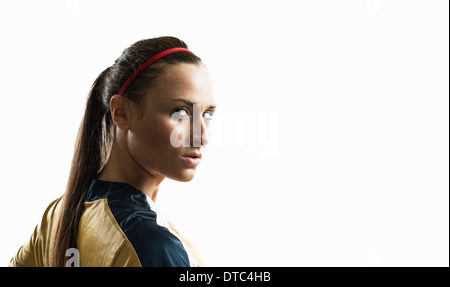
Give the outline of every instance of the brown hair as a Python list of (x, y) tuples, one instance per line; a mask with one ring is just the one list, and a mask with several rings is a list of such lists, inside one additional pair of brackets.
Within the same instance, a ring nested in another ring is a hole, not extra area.
[[(173, 48), (188, 48), (184, 42), (174, 37), (160, 37), (138, 41), (127, 48), (111, 67), (104, 70), (94, 82), (87, 98), (85, 113), (78, 132), (70, 173), (65, 191), (61, 203), (61, 210), (58, 221), (55, 236), (55, 241), (52, 247), (49, 266), (64, 266), (66, 261), (65, 253), (68, 248), (76, 248), (76, 243), (79, 223), (84, 206), (85, 199), (92, 180), (96, 178), (106, 163), (115, 137), (115, 126), (110, 113), (109, 103), (112, 96), (118, 93), (121, 87), (130, 75), (147, 60), (153, 56), (165, 50)], [(147, 90), (154, 85), (162, 73), (171, 65), (182, 63), (201, 64), (200, 58), (188, 52), (179, 52), (165, 56), (144, 70), (129, 87), (123, 96), (140, 106)]]

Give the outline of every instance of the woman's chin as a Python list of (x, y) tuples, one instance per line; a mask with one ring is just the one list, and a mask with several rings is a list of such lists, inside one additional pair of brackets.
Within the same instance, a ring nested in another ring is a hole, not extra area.
[(180, 173), (176, 175), (168, 177), (171, 178), (173, 180), (181, 182), (188, 182), (192, 180), (195, 176), (195, 169), (186, 169), (188, 170), (184, 170)]

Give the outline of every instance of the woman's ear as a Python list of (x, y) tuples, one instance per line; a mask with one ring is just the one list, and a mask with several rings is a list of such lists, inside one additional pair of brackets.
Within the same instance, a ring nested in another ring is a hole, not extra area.
[(112, 118), (117, 127), (122, 130), (128, 130), (130, 127), (130, 125), (128, 113), (129, 108), (128, 107), (128, 102), (126, 98), (121, 95), (117, 94), (111, 98), (110, 103), (110, 109)]

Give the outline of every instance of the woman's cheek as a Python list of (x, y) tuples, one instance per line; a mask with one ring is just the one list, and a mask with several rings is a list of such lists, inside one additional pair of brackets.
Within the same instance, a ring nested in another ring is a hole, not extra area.
[(165, 132), (166, 136), (168, 133), (169, 142), (170, 140), (170, 145), (174, 148), (178, 148), (182, 146), (185, 147), (189, 147), (190, 145), (190, 123), (189, 118), (182, 118), (184, 119), (175, 120), (171, 120), (169, 124), (168, 123), (167, 128)]

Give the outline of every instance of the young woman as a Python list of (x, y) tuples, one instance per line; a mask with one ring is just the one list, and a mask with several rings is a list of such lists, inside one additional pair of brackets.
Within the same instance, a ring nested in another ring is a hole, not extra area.
[(211, 81), (207, 70), (199, 58), (191, 52), (183, 41), (173, 37), (161, 37), (137, 42), (125, 50), (112, 66), (103, 71), (95, 81), (88, 97), (85, 114), (78, 133), (68, 184), (63, 196), (51, 203), (29, 241), (21, 247), (17, 254), (10, 262), (10, 266), (64, 266), (68, 265), (91, 266), (201, 266), (201, 261), (192, 245), (176, 231), (171, 223), (159, 217), (154, 206), (161, 182), (166, 178), (186, 182), (192, 180), (209, 138), (209, 123), (216, 109), (212, 96)]

